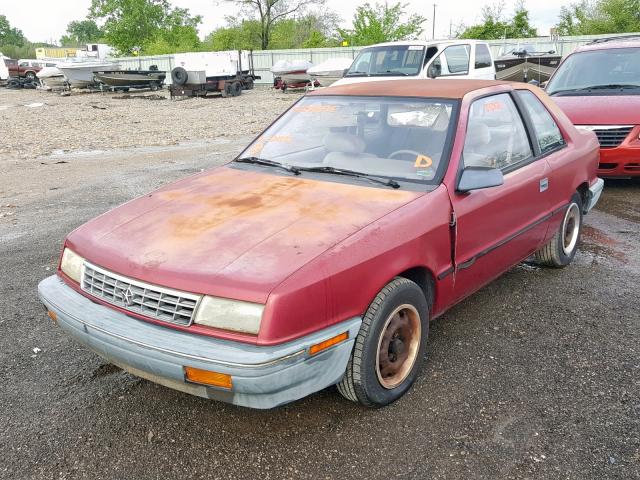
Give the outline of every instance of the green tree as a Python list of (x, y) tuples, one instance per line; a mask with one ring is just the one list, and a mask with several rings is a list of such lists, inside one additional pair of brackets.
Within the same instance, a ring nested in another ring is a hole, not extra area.
[(515, 12), (508, 28), (508, 34), (515, 38), (529, 38), (538, 36), (537, 30), (530, 25), (529, 13), (525, 6), (523, 0), (516, 5)]
[(304, 12), (306, 8), (312, 5), (320, 6), (324, 4), (326, 0), (225, 0), (239, 5), (248, 19), (254, 19), (258, 21), (260, 26), (259, 34), (260, 42), (260, 48), (264, 50), (269, 48), (275, 25), (281, 21)]
[(98, 27), (94, 20), (88, 19), (80, 21), (73, 21), (68, 24), (66, 34), (60, 38), (60, 42), (62, 46), (77, 46), (88, 43), (93, 43), (101, 41), (104, 36), (103, 30)]
[(558, 26), (558, 33), (562, 35), (581, 35), (636, 32), (640, 31), (640, 0), (582, 0), (581, 2), (572, 4), (567, 7), (562, 7), (560, 12)]
[(198, 34), (197, 27), (201, 20), (200, 16), (191, 17), (187, 9), (175, 8), (169, 12), (164, 21), (161, 29), (158, 30), (154, 37), (143, 44), (143, 51), (147, 54), (160, 54), (182, 52), (198, 50), (201, 44)]
[(24, 46), (27, 41), (23, 34), (21, 30), (18, 29), (11, 26), (8, 20), (5, 15), (0, 15), (0, 45), (10, 45), (18, 47)]
[(226, 17), (227, 26), (219, 28), (210, 33), (205, 39), (202, 45), (202, 49), (215, 51), (243, 49), (245, 50), (260, 49), (260, 38), (261, 24), (256, 20), (243, 20), (239, 21), (233, 17)]
[(103, 22), (104, 36), (105, 40), (122, 54), (131, 54), (136, 47), (141, 47), (144, 53), (146, 48), (169, 50), (177, 48), (192, 48), (186, 46), (194, 42), (194, 34), (197, 39), (197, 27), (202, 21), (201, 16), (191, 16), (187, 9), (178, 8), (172, 9), (168, 0), (92, 0), (89, 18)]
[[(317, 12), (308, 14), (295, 18), (285, 18), (278, 21), (272, 26), (269, 48), (274, 49), (309, 48), (336, 46), (340, 43), (333, 35), (339, 18), (332, 12)], [(239, 21), (234, 17), (226, 17), (227, 26), (217, 29), (207, 36), (203, 43), (201, 48), (206, 50), (261, 49), (261, 23), (257, 20), (243, 20)]]
[(485, 5), (482, 10), (482, 22), (468, 27), (462, 26), (456, 36), (460, 38), (471, 39), (499, 39), (504, 37), (519, 38), (528, 38), (537, 36), (537, 30), (530, 25), (529, 14), (523, 1), (518, 1), (515, 6), (515, 10), (512, 18), (505, 18), (503, 14), (505, 7), (504, 2), (499, 2), (492, 5)]
[(406, 18), (405, 10), (408, 5), (398, 2), (390, 5), (388, 3), (372, 5), (368, 3), (358, 6), (354, 15), (352, 29), (338, 29), (339, 34), (353, 46), (361, 46), (384, 42), (414, 39), (422, 33), (426, 18), (414, 13)]

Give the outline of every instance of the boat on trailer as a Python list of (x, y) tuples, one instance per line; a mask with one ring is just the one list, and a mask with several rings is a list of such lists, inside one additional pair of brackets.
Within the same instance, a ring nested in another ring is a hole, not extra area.
[(535, 80), (540, 83), (547, 81), (559, 65), (562, 58), (561, 55), (557, 54), (555, 49), (542, 50), (542, 48), (538, 51), (531, 45), (524, 45), (526, 46), (516, 48), (497, 58), (494, 63), (496, 70), (496, 79), (501, 80), (525, 82)]
[(43, 87), (49, 89), (57, 89), (66, 87), (66, 79), (63, 74), (61, 70), (56, 67), (43, 67), (36, 75), (40, 82)]
[(59, 63), (57, 66), (62, 72), (70, 86), (76, 88), (86, 88), (95, 84), (94, 71), (112, 71), (119, 68), (119, 64), (115, 62), (102, 60), (92, 60), (88, 61), (70, 61)]
[(354, 60), (350, 58), (332, 58), (315, 66), (308, 68), (307, 73), (311, 78), (318, 81), (322, 87), (327, 87), (344, 77), (344, 76)]
[(309, 68), (314, 67), (312, 63), (305, 60), (290, 61), (282, 60), (277, 62), (272, 66), (271, 71), (274, 76), (274, 85), (276, 88), (280, 88), (284, 91), (288, 88), (299, 88), (307, 86), (311, 83), (311, 77), (307, 71)]
[(152, 66), (149, 70), (116, 70), (94, 71), (94, 76), (97, 84), (101, 86), (103, 85), (112, 90), (122, 90), (132, 88), (148, 88), (152, 90), (156, 90), (162, 86), (166, 77), (166, 72), (160, 71)]

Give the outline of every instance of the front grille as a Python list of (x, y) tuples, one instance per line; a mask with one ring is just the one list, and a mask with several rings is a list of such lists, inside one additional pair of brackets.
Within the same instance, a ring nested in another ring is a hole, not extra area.
[(614, 148), (619, 146), (627, 137), (633, 128), (633, 126), (617, 126), (613, 127), (601, 126), (594, 126), (593, 130), (597, 137), (602, 148)]
[(81, 285), (84, 291), (109, 303), (129, 311), (162, 321), (187, 326), (191, 324), (200, 297), (189, 293), (164, 288), (127, 278), (85, 262), (83, 272)]

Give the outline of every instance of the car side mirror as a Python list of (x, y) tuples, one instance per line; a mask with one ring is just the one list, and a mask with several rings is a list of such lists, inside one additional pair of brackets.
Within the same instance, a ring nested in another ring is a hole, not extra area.
[(504, 182), (504, 178), (501, 170), (496, 168), (480, 167), (472, 167), (465, 167), (458, 181), (457, 190), (458, 192), (465, 193), (470, 191), (488, 188), (502, 185)]
[(432, 63), (428, 68), (427, 73), (427, 77), (433, 79), (437, 78), (440, 74), (441, 69), (436, 66), (436, 64)]

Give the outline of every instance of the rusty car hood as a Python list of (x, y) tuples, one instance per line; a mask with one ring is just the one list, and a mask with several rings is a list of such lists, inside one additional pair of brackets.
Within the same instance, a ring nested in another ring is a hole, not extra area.
[(640, 95), (591, 95), (589, 96), (553, 96), (552, 98), (558, 106), (559, 106), (575, 125), (635, 125), (640, 124)]
[(263, 302), (272, 289), (306, 263), (372, 222), (418, 197), (423, 193), (284, 176), (225, 166), (183, 180), (121, 206), (89, 222), (70, 234), (66, 243), (91, 262), (126, 276), (156, 284), (193, 292)]

